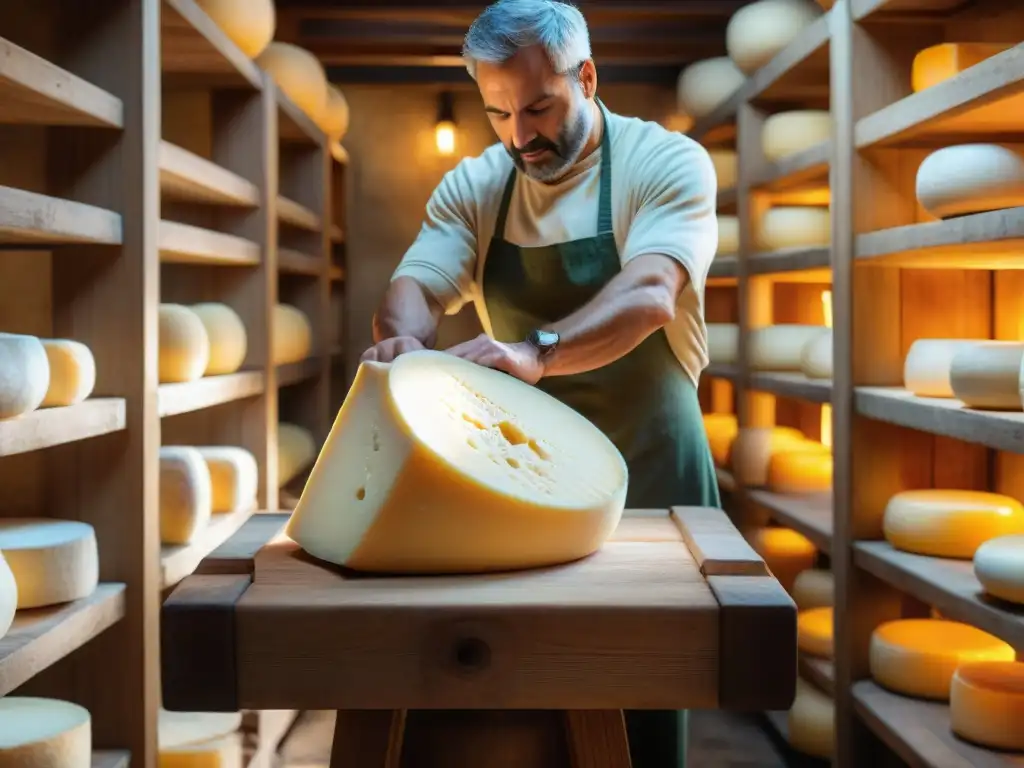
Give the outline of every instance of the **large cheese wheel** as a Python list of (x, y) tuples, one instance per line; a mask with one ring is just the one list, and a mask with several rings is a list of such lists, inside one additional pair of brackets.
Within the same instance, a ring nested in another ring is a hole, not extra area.
[(750, 542), (755, 551), (763, 558), (768, 568), (787, 592), (792, 591), (795, 580), (799, 573), (813, 567), (817, 556), (817, 552), (812, 542), (798, 532), (786, 527), (762, 527), (755, 531)]
[(697, 120), (707, 117), (719, 106), (729, 99), (745, 82), (744, 74), (739, 70), (729, 57), (721, 56), (698, 61), (686, 67), (680, 74), (677, 87), (678, 102), (683, 109)]
[(17, 585), (12, 570), (0, 550), (0, 639), (2, 639), (9, 629), (13, 621), (17, 608)]
[(817, 19), (824, 11), (812, 0), (758, 0), (739, 9), (730, 17), (726, 30), (726, 47), (728, 54), (739, 70), (748, 75), (765, 65), (778, 53), (795, 40), (802, 30)]
[(284, 486), (297, 476), (300, 472), (311, 464), (317, 456), (317, 450), (312, 433), (303, 427), (292, 423), (282, 422), (278, 424), (277, 445), (278, 477), (280, 487)]
[(198, 0), (198, 4), (239, 48), (247, 57), (256, 58), (273, 39), (276, 27), (276, 16), (273, 0)]
[(177, 545), (188, 544), (208, 526), (212, 511), (212, 491), (211, 474), (202, 454), (195, 447), (181, 446), (161, 446), (160, 451), (159, 495), (160, 499), (160, 535), (162, 544)]
[(833, 607), (835, 600), (835, 590), (834, 577), (831, 571), (820, 569), (809, 569), (799, 573), (794, 582), (792, 592), (792, 596), (799, 610), (803, 611), (823, 607)]
[(739, 327), (736, 323), (706, 323), (709, 356), (711, 363), (732, 364), (737, 362), (738, 349)]
[(826, 326), (795, 324), (778, 324), (750, 330), (747, 351), (749, 365), (752, 370), (765, 371), (801, 371), (803, 352), (807, 344), (830, 332)]
[(833, 375), (833, 334), (830, 328), (816, 336), (805, 344), (801, 352), (800, 367), (801, 373), (811, 379), (831, 379)]
[(349, 126), (350, 114), (348, 102), (341, 91), (334, 84), (327, 83), (327, 98), (320, 126), (330, 141), (340, 142), (347, 132)]
[(950, 691), (950, 723), (952, 731), (962, 738), (982, 746), (1000, 750), (1024, 752), (1024, 662), (969, 662), (960, 665), (952, 677)]
[(830, 208), (821, 206), (776, 206), (766, 211), (761, 221), (758, 242), (760, 249), (768, 251), (774, 251), (797, 248), (825, 247), (830, 245), (831, 235)]
[(247, 331), (241, 318), (236, 311), (226, 304), (215, 302), (195, 304), (190, 308), (204, 325), (209, 341), (209, 355), (204, 374), (208, 376), (234, 373), (241, 367), (247, 352)]
[(98, 544), (93, 527), (85, 522), (42, 518), (0, 518), (0, 547), (17, 584), (18, 610), (61, 604), (91, 596), (98, 584), (99, 570)]
[(826, 110), (794, 110), (771, 115), (765, 120), (762, 129), (762, 152), (766, 160), (777, 161), (830, 140), (832, 129), (832, 120), (830, 112)]
[(804, 754), (828, 760), (833, 755), (835, 739), (835, 726), (834, 703), (831, 698), (801, 679), (798, 678), (796, 696), (787, 717), (788, 742), (793, 749)]
[(771, 457), (779, 451), (805, 445), (809, 441), (798, 429), (785, 427), (744, 427), (739, 430), (730, 450), (729, 463), (739, 484), (753, 487), (767, 485)]
[(719, 191), (735, 187), (737, 183), (738, 161), (736, 151), (724, 149), (709, 149), (708, 153), (712, 161), (716, 174)]
[(812, 656), (829, 659), (833, 658), (834, 648), (834, 615), (832, 607), (821, 607), (812, 609), (800, 611), (797, 618), (798, 642), (798, 649), (803, 653)]
[(1010, 497), (989, 492), (933, 489), (902, 491), (890, 498), (884, 513), (883, 526), (885, 538), (897, 549), (930, 556), (969, 559), (973, 557), (979, 546), (989, 539), (1008, 534), (1024, 533), (1024, 505)]
[(208, 364), (210, 352), (209, 338), (203, 323), (195, 312), (189, 308), (180, 304), (164, 303), (159, 306), (159, 367), (158, 374), (160, 383), (188, 382), (201, 378)]
[(1024, 605), (1024, 535), (1008, 535), (993, 538), (980, 545), (974, 554), (973, 563), (974, 573), (988, 594), (1013, 603)]
[(77, 341), (60, 339), (41, 339), (47, 356), (50, 372), (49, 388), (41, 405), (45, 407), (54, 407), (67, 406), (84, 401), (92, 392), (95, 386), (96, 374), (95, 360), (89, 347)]
[(942, 701), (948, 701), (952, 676), (960, 663), (972, 661), (1014, 661), (1015, 653), (1013, 647), (998, 638), (967, 624), (936, 619), (902, 619), (881, 624), (872, 634), (869, 651), (869, 663), (871, 675), (880, 685), (895, 692), (909, 696)]
[(50, 376), (48, 358), (42, 343), (37, 337), (18, 334), (0, 333), (0, 419), (14, 418), (37, 409), (43, 401), (49, 388)]
[(1023, 411), (1022, 395), (1024, 384), (1024, 342), (988, 341), (975, 343), (958, 349), (952, 359), (950, 369), (950, 382), (954, 396), (971, 408)]
[(950, 369), (954, 355), (961, 349), (976, 342), (961, 339), (918, 339), (912, 343), (904, 363), (904, 387), (915, 395), (922, 397), (953, 398), (953, 392), (950, 381)]
[(716, 465), (725, 467), (728, 463), (733, 441), (738, 433), (738, 420), (734, 414), (716, 414), (705, 414), (703, 420), (710, 451)]
[(309, 320), (302, 311), (289, 304), (277, 303), (272, 318), (273, 330), (272, 355), (275, 366), (301, 361), (310, 355), (312, 343), (312, 328)]
[[(574, 560), (596, 551), (619, 523), (628, 481), (625, 460), (609, 439), (587, 419), (540, 390), (506, 374), (440, 352), (425, 350), (399, 356), (392, 364), (362, 363), (288, 526), (288, 535), (313, 556), (358, 570), (398, 572), (478, 572), (549, 565)], [(346, 515), (337, 515), (339, 504), (345, 504)]]
[(994, 144), (962, 144), (943, 148), (929, 154), (918, 168), (916, 179), (916, 196), (922, 207), (932, 215), (939, 218), (1024, 206), (1024, 151), (1010, 146)]
[(239, 730), (242, 724), (242, 714), (238, 712), (175, 712), (161, 708), (158, 712), (158, 745), (160, 750), (173, 749), (187, 745), (205, 742), (231, 734)]
[(733, 256), (739, 253), (740, 245), (739, 222), (738, 216), (730, 215), (722, 215), (717, 215), (718, 235), (718, 243), (716, 251), (716, 256)]
[(322, 64), (314, 54), (293, 44), (273, 40), (258, 56), (255, 62), (267, 72), (281, 91), (300, 109), (315, 122), (320, 122), (327, 103), (327, 83), (325, 71)]
[(772, 454), (769, 461), (768, 486), (771, 491), (781, 494), (823, 493), (831, 490), (833, 474), (833, 458), (830, 451), (822, 445), (809, 441), (792, 447), (783, 448)]
[(60, 700), (29, 697), (7, 696), (0, 699), (0, 768), (90, 768), (92, 757), (92, 740), (91, 717), (89, 711), (80, 705)]
[(234, 446), (199, 446), (195, 448), (200, 454), (208, 467), (211, 483), (211, 511), (217, 514), (255, 507), (258, 485), (258, 466), (255, 456), (249, 451), (243, 448)]
[(916, 93), (953, 77), (968, 68), (1011, 47), (1013, 43), (942, 43), (924, 49), (917, 53), (912, 64), (912, 88)]

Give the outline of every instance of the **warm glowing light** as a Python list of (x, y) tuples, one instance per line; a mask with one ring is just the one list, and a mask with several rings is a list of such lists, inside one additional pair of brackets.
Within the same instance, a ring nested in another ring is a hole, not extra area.
[(437, 123), (435, 130), (435, 139), (438, 152), (443, 155), (451, 155), (455, 149), (455, 127), (452, 122), (444, 121)]
[(825, 327), (832, 328), (833, 323), (832, 294), (831, 290), (824, 290), (821, 296), (824, 318)]
[(821, 413), (820, 442), (827, 448), (831, 450), (833, 441), (832, 412), (831, 404), (823, 404), (821, 408)]

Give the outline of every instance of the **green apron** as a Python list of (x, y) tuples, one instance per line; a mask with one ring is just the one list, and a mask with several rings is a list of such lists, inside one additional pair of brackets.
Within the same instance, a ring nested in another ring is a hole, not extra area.
[[(623, 454), (629, 469), (627, 508), (667, 508), (674, 505), (720, 507), (716, 476), (705, 433), (696, 389), (678, 362), (663, 330), (658, 330), (622, 359), (601, 368), (576, 375), (543, 378), (537, 386), (588, 418), (608, 436)], [(521, 342), (530, 331), (566, 317), (587, 302), (622, 269), (613, 231), (611, 203), (611, 145), (607, 112), (599, 101), (605, 124), (602, 146), (597, 236), (541, 247), (521, 247), (504, 240), (506, 220), (518, 173), (514, 167), (505, 188), (493, 236), (484, 265), (482, 291), (494, 338), (506, 342)], [(686, 713), (646, 710), (625, 713), (634, 768), (685, 767)]]

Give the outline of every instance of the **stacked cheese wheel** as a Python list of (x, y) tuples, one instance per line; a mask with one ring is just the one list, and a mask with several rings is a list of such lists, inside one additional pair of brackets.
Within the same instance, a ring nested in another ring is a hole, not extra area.
[(832, 133), (832, 122), (830, 113), (826, 110), (794, 110), (773, 114), (763, 122), (761, 140), (763, 157), (770, 162), (777, 162), (800, 152), (810, 149), (830, 140)]
[(280, 90), (318, 126), (322, 123), (328, 108), (329, 91), (325, 70), (318, 58), (307, 50), (289, 43), (273, 41), (256, 57), (256, 63), (266, 71)]
[(274, 365), (281, 365), (298, 362), (309, 356), (312, 346), (312, 328), (308, 317), (300, 310), (289, 304), (280, 303), (275, 305), (272, 320), (272, 357)]
[(92, 764), (92, 725), (89, 711), (77, 704), (61, 700), (31, 697), (7, 696), (0, 699), (0, 766), (7, 768), (85, 768)]
[(172, 712), (160, 709), (158, 719), (158, 740), (159, 762), (161, 768), (189, 768), (200, 765), (222, 768), (241, 768), (243, 764), (243, 743), (240, 728), (242, 720), (241, 713), (189, 712)]
[(277, 430), (277, 445), (278, 485), (283, 487), (289, 483), (313, 463), (317, 455), (316, 443), (312, 434), (308, 429), (296, 424), (285, 422), (279, 422)]
[(970, 408), (1018, 411), (1024, 410), (1024, 342), (953, 339), (918, 339), (911, 346), (904, 362), (904, 387), (919, 397), (957, 398)]
[(822, 248), (829, 247), (831, 240), (831, 214), (828, 206), (794, 205), (790, 206), (775, 206), (768, 209), (761, 218), (757, 238), (758, 248), (763, 251), (781, 251), (793, 249)]
[(742, 73), (750, 75), (768, 63), (777, 54), (797, 38), (802, 30), (817, 19), (823, 12), (821, 7), (812, 0), (759, 0), (736, 11), (728, 22), (726, 30), (726, 47), (730, 58)]
[(737, 417), (733, 414), (715, 413), (703, 415), (703, 421), (711, 455), (716, 465), (725, 468), (728, 464), (732, 444), (738, 433), (738, 426)]
[(745, 80), (744, 75), (729, 57), (716, 57), (696, 62), (686, 67), (679, 76), (677, 88), (678, 107), (696, 120), (707, 117), (730, 98), (743, 84)]
[(810, 439), (797, 429), (788, 427), (743, 427), (738, 430), (730, 448), (729, 463), (737, 482), (748, 487), (768, 486), (777, 493), (804, 493), (824, 491), (831, 487), (832, 459), (830, 450), (821, 443)]
[(160, 383), (178, 383), (195, 381), (202, 377), (234, 373), (241, 367), (247, 352), (247, 333), (242, 320), (234, 310), (225, 304), (211, 302), (188, 306), (171, 303), (161, 304), (158, 311), (159, 335), (159, 357), (158, 376)]
[(818, 553), (812, 542), (798, 532), (788, 528), (771, 526), (756, 529), (751, 536), (751, 545), (764, 560), (769, 569), (786, 591), (792, 593), (798, 576), (803, 572), (813, 568)]
[(255, 58), (266, 48), (273, 38), (276, 26), (276, 15), (273, 0), (197, 0), (198, 4), (233, 42), (250, 58)]
[(25, 415), (41, 407), (56, 407), (67, 406), (82, 402), (93, 392), (96, 376), (95, 360), (89, 348), (80, 342), (63, 339), (42, 339), (29, 335), (0, 333), (0, 419), (7, 419)]

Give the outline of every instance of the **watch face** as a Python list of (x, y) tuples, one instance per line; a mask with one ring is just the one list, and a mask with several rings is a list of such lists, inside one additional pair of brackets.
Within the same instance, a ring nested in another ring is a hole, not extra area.
[(529, 341), (540, 350), (543, 352), (548, 352), (552, 350), (557, 346), (559, 339), (559, 335), (553, 332), (541, 330), (533, 330), (529, 335)]

